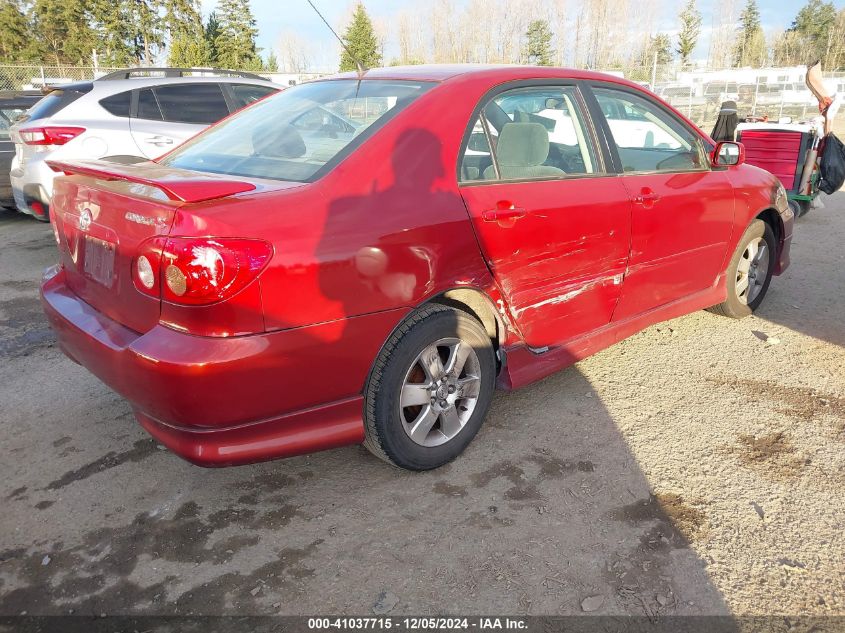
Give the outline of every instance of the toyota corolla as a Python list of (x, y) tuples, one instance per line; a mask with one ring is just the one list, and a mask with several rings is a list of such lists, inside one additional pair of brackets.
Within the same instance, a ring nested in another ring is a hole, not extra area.
[(793, 219), (782, 187), (771, 174), (745, 164), (741, 144), (717, 143), (655, 95), (624, 79), (582, 71), (521, 67), (423, 66), (374, 70), (307, 83), (261, 101), (206, 131), (160, 159), (131, 166), (91, 160), (50, 163), (66, 175), (56, 180), (52, 216), (61, 262), (45, 273), (41, 299), (63, 350), (128, 400), (141, 426), (176, 454), (205, 467), (242, 464), (358, 443), (395, 465), (414, 470), (433, 469), (457, 457), (476, 435), (489, 408), (494, 388), (511, 389), (536, 381), (659, 321), (707, 308), (732, 318), (747, 316), (761, 305), (772, 278), (788, 266)]

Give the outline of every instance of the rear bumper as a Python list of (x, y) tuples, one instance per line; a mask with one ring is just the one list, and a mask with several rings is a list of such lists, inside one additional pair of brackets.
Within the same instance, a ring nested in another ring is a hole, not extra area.
[(373, 358), (405, 311), (394, 311), (343, 320), (341, 328), (335, 323), (239, 337), (198, 337), (158, 326), (141, 335), (111, 320), (77, 297), (66, 285), (63, 271), (45, 280), (41, 290), (43, 308), (57, 334), (61, 349), (129, 401), (139, 422), (157, 440), (188, 461), (204, 466), (236, 465), (308, 453), (363, 441), (363, 389)]
[(42, 157), (32, 157), (22, 168), (14, 161), (10, 174), (10, 182), (16, 207), (21, 212), (40, 217), (44, 214), (38, 214), (31, 204), (38, 201), (46, 211), (49, 207), (52, 194), (53, 181), (57, 174), (48, 167)]

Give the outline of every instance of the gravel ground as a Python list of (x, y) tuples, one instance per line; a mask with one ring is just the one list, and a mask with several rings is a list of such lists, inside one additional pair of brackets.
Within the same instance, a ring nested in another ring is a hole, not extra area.
[(797, 223), (792, 268), (774, 282), (759, 316), (736, 322), (702, 311), (655, 327), (518, 393), (497, 394), (489, 419), (461, 459), (433, 473), (413, 474), (393, 469), (357, 446), (251, 467), (208, 471), (188, 464), (156, 446), (135, 423), (126, 402), (60, 353), (40, 311), (36, 291), (40, 271), (56, 259), (49, 227), (18, 215), (0, 215), (0, 582), (0, 614), (282, 614), (337, 613), (680, 614), (845, 614), (845, 515), (842, 493), (845, 476), (845, 273), (845, 193)]

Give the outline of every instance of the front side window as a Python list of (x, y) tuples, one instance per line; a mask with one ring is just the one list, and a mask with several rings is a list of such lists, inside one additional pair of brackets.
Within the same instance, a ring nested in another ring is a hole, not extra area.
[(157, 86), (154, 91), (165, 121), (181, 123), (209, 125), (227, 116), (229, 112), (221, 87), (216, 83), (198, 83)]
[(471, 130), (461, 162), (461, 181), (482, 180), (549, 179), (598, 173), (596, 154), (585, 125), (574, 87), (543, 86), (510, 90), (499, 94), (483, 107), (481, 114)]
[(651, 101), (627, 91), (609, 88), (594, 88), (594, 92), (606, 121), (620, 158), (624, 172), (672, 172), (709, 169), (702, 141), (698, 135), (679, 120)]
[(377, 80), (344, 80), (310, 82), (293, 87), (260, 102), (199, 135), (163, 159), (162, 164), (185, 169), (250, 177), (307, 182), (319, 177), (323, 168), (332, 165), (395, 114), (423, 93), (432, 84), (420, 82)]

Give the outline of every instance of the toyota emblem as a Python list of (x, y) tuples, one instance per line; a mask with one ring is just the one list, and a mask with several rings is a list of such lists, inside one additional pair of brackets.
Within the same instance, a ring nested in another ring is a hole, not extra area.
[(91, 211), (87, 208), (82, 210), (79, 220), (79, 229), (82, 231), (87, 231), (92, 223), (92, 216)]

